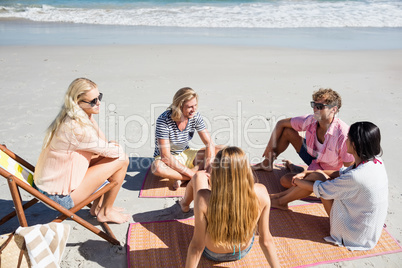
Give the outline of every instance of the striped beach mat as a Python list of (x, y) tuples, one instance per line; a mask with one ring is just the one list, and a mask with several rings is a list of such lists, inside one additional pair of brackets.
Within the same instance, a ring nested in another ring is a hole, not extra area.
[[(384, 229), (380, 240), (374, 249), (366, 251), (350, 251), (343, 247), (339, 247), (326, 242), (322, 239), (329, 235), (329, 220), (322, 205), (314, 202), (313, 204), (301, 205), (290, 207), (291, 211), (271, 210), (270, 223), (270, 229), (273, 236), (281, 266), (286, 267), (306, 267), (326, 263), (330, 263), (393, 253), (402, 251), (401, 247), (389, 233)], [(193, 234), (194, 219), (139, 223), (132, 223), (129, 229), (127, 241), (128, 256), (128, 267), (184, 267), (187, 253), (187, 249)], [(258, 243), (259, 238), (257, 235), (254, 244), (247, 256), (240, 260), (232, 262), (214, 262), (202, 257), (198, 267), (269, 267), (264, 255)]]
[[(172, 186), (173, 185), (173, 181), (153, 175), (149, 168), (146, 174), (143, 183), (139, 196), (140, 197), (158, 198), (173, 197), (180, 197), (184, 195), (187, 183), (182, 183), (181, 187), (175, 191)], [(256, 180), (263, 184), (267, 187), (269, 193), (277, 193), (286, 189), (280, 185), (280, 177), (289, 172), (285, 167), (279, 165), (274, 168), (273, 172), (259, 171), (255, 171)]]

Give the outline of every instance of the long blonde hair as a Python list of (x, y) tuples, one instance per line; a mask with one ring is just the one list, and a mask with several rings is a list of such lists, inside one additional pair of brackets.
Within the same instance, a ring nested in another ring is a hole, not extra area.
[(58, 115), (50, 125), (47, 130), (43, 145), (43, 149), (47, 147), (62, 123), (63, 123), (67, 116), (76, 121), (83, 126), (88, 125), (93, 126), (89, 118), (82, 108), (77, 104), (83, 100), (83, 96), (89, 91), (97, 87), (97, 85), (92, 81), (86, 78), (77, 78), (70, 84), (64, 98), (64, 103)]
[(222, 247), (231, 248), (240, 244), (244, 245), (249, 242), (255, 230), (259, 214), (259, 203), (258, 198), (254, 190), (254, 177), (247, 158), (243, 150), (237, 147), (227, 147), (218, 152), (212, 166), (211, 180), (211, 194), (207, 211), (207, 232), (215, 244)]
[(194, 97), (198, 100), (198, 95), (192, 88), (188, 87), (184, 87), (184, 88), (179, 89), (175, 94), (173, 98), (172, 104), (170, 105), (168, 109), (172, 111), (171, 117), (173, 121), (179, 121), (182, 115), (182, 110), (184, 103), (194, 98)]

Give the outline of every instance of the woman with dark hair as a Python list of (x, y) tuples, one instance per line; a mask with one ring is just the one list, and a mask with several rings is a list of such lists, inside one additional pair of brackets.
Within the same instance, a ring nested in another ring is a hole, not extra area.
[(355, 160), (355, 164), (347, 168), (343, 168), (339, 171), (328, 171), (302, 172), (293, 177), (292, 183), (294, 191), (306, 196), (313, 191), (321, 200), (330, 218), (330, 236), (324, 238), (327, 242), (331, 242), (337, 245), (346, 247), (350, 250), (368, 250), (374, 248), (380, 237), (387, 213), (388, 201), (388, 180), (383, 161), (379, 156), (383, 153), (380, 145), (381, 137), (379, 128), (371, 122), (357, 122), (352, 125), (349, 130), (347, 144), (348, 153), (353, 154)]

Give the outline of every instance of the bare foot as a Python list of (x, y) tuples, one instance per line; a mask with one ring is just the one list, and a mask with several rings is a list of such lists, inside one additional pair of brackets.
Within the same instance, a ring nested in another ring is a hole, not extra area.
[(291, 170), (293, 163), (289, 160), (282, 160), (283, 163), (286, 168), (287, 169), (291, 171)]
[[(100, 207), (98, 206), (94, 207), (96, 206), (92, 206), (90, 210), (90, 214), (93, 216), (95, 216), (99, 213), (100, 209)], [(126, 210), (125, 209), (120, 207), (113, 207), (114, 210), (118, 212), (122, 212)]]
[(271, 207), (276, 208), (283, 210), (289, 210), (288, 205), (289, 204), (282, 205), (284, 204), (280, 204), (280, 199), (278, 198), (273, 198), (275, 199), (271, 199)]
[(290, 160), (282, 160), (282, 161), (286, 168), (292, 172), (293, 173), (299, 173), (304, 171), (304, 168), (303, 168), (299, 166), (294, 165)]
[(125, 211), (125, 208), (117, 207), (113, 207), (114, 210), (118, 212), (122, 212)]
[(92, 206), (90, 209), (90, 215), (95, 216), (96, 216), (97, 212), (98, 210), (99, 212), (99, 207)]
[(283, 192), (281, 192), (273, 194), (269, 194), (269, 195), (272, 201), (272, 199), (277, 199), (287, 194), (286, 193), (284, 190)]
[(119, 224), (124, 223), (130, 220), (130, 215), (121, 213), (113, 209), (111, 209), (107, 214), (107, 215), (104, 214), (104, 210), (102, 210), (98, 213), (97, 217), (97, 221), (100, 222), (116, 223)]
[(273, 171), (273, 163), (269, 163), (269, 160), (268, 159), (264, 159), (262, 162), (255, 165), (253, 165), (250, 167), (254, 170), (262, 170), (270, 172)]
[(178, 201), (180, 202), (178, 202), (181, 208), (182, 212), (186, 213), (190, 211), (190, 206), (188, 205), (184, 205), (183, 203), (184, 199), (183, 198)]
[(173, 190), (177, 190), (181, 185), (181, 180), (175, 180), (173, 184)]
[(276, 199), (281, 197), (289, 193), (290, 191), (291, 193), (291, 189), (288, 189), (281, 192), (272, 194), (270, 194), (270, 198), (272, 199)]

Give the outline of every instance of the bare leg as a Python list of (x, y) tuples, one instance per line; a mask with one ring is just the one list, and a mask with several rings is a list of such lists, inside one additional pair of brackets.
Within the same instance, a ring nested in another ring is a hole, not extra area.
[(172, 186), (174, 190), (177, 190), (181, 185), (182, 181), (180, 180), (174, 180), (173, 185)]
[[(199, 170), (205, 170), (205, 159), (206, 147), (202, 148), (198, 151), (193, 163), (195, 167), (196, 166), (199, 165)], [(226, 146), (220, 145), (216, 145), (215, 148), (215, 155), (223, 148)]]
[(100, 209), (100, 207), (102, 203), (103, 196), (100, 196), (100, 197), (94, 200), (91, 207), (90, 212), (90, 213), (92, 216), (96, 216)]
[[(102, 204), (103, 196), (100, 196), (100, 197), (94, 200), (91, 207), (90, 212), (90, 213), (92, 216), (96, 216), (99, 212)], [(98, 155), (93, 155), (93, 156), (90, 163), (90, 167), (95, 165), (101, 160), (105, 158), (105, 157)], [(125, 210), (124, 208), (117, 207), (113, 207), (116, 211), (121, 212)]]
[(191, 203), (196, 195), (197, 192), (201, 189), (209, 189), (209, 185), (208, 182), (209, 178), (205, 172), (197, 172), (193, 179), (187, 184), (185, 194), (183, 198), (179, 201), (179, 203), (183, 212), (187, 212), (189, 211), (189, 207)]
[(292, 186), (294, 187), (289, 188), (287, 194), (284, 195), (278, 198), (272, 199), (271, 202), (271, 206), (277, 208), (284, 210), (288, 210), (288, 203), (292, 201), (301, 199), (306, 197), (310, 195), (312, 191), (305, 190), (298, 187)]
[(284, 175), (280, 178), (280, 182), (283, 187), (287, 188), (291, 188), (293, 186), (292, 184), (292, 180), (293, 176), (294, 176), (298, 173), (288, 173)]
[(335, 200), (326, 200), (322, 198), (321, 197), (321, 201), (329, 217), (330, 215), (330, 213), (332, 208), (333, 202)]
[(194, 188), (193, 183), (194, 185), (194, 179), (193, 179), (187, 184), (184, 196), (183, 197), (179, 202), (182, 211), (186, 213), (187, 212), (190, 210), (190, 204), (194, 198)]
[[(163, 161), (162, 161), (158, 159), (152, 163), (151, 168), (152, 173), (157, 176), (164, 178), (172, 179), (177, 180), (190, 180), (191, 178), (184, 175), (166, 165)], [(198, 170), (198, 167), (193, 167), (194, 171)]]
[[(111, 179), (117, 181), (118, 185), (109, 191), (104, 194), (100, 210), (97, 215), (97, 220), (100, 222), (109, 222), (122, 223), (127, 221), (130, 219), (130, 215), (121, 213), (115, 208), (113, 206), (115, 200), (123, 182), (127, 172), (127, 168), (129, 164), (129, 161), (124, 161), (126, 163), (122, 163), (121, 168), (115, 173), (111, 177)], [(127, 159), (128, 160), (128, 156)]]
[(284, 175), (280, 178), (280, 182), (283, 187), (288, 188), (292, 187), (293, 186), (292, 183), (293, 176), (304, 171), (305, 169), (302, 167), (297, 166), (293, 164), (288, 160), (284, 160), (283, 162), (284, 162), (286, 166), (291, 172)]
[[(173, 180), (177, 180), (173, 184), (173, 189), (175, 190), (179, 188), (182, 180), (188, 181), (192, 179), (184, 175), (168, 166), (162, 161), (158, 159), (153, 162), (151, 167), (152, 173), (160, 177), (167, 178)], [(193, 163), (194, 167), (191, 169), (195, 172), (199, 170), (204, 170), (205, 164), (205, 154), (206, 148), (204, 147), (198, 151), (195, 158)], [(218, 144), (215, 148), (215, 154), (224, 147)]]
[[(257, 164), (252, 167), (255, 170), (260, 170), (262, 169), (268, 171), (273, 171), (273, 163), (276, 158), (283, 152), (288, 148), (289, 144), (293, 144), (292, 145), (298, 153), (299, 152), (303, 143), (303, 139), (295, 129), (289, 128), (285, 128), (280, 136), (275, 139), (271, 149), (268, 144), (266, 151), (268, 155), (261, 163)], [(274, 136), (270, 139), (275, 138)]]
[[(288, 203), (297, 200), (307, 197), (312, 193), (312, 191), (306, 190), (296, 186), (292, 186), (292, 187), (285, 191), (287, 193), (271, 200), (271, 206), (277, 208), (285, 210), (289, 209), (288, 208)], [(316, 172), (314, 172), (304, 178), (306, 180), (313, 181), (320, 180), (325, 181), (326, 179), (324, 175), (320, 173)]]
[[(194, 160), (193, 163), (195, 171), (200, 170), (205, 170), (205, 164), (206, 158), (205, 160), (206, 154), (206, 147), (202, 148), (198, 151)], [(182, 181), (178, 180), (173, 184), (173, 187), (175, 190), (180, 187), (181, 182)], [(216, 147), (215, 145), (215, 155), (223, 148), (225, 147), (221, 145), (217, 145)]]
[[(71, 194), (74, 203), (79, 203), (89, 196), (108, 178), (118, 183), (119, 184), (106, 193), (104, 194), (101, 207), (97, 215), (97, 220), (100, 222), (107, 222), (122, 223), (128, 221), (131, 215), (120, 213), (113, 209), (113, 204), (124, 180), (129, 162), (128, 157), (126, 157), (126, 160), (122, 160), (109, 158), (104, 158), (100, 160), (94, 165), (89, 167), (87, 172), (81, 184)], [(97, 206), (100, 200), (97, 200)]]
[(278, 193), (270, 194), (270, 198), (273, 199), (279, 198), (287, 194), (292, 190), (290, 188), (286, 190)]
[[(204, 170), (205, 168), (205, 160), (206, 148), (204, 147), (205, 148), (201, 148), (197, 153), (194, 159), (193, 164), (194, 166), (193, 171)], [(181, 186), (181, 180), (175, 180), (173, 184), (173, 189), (176, 190)], [(191, 179), (190, 180), (191, 182)]]
[(277, 156), (274, 152), (270, 152), (269, 155), (269, 157), (266, 157), (262, 162), (251, 166), (252, 169), (255, 170), (264, 170), (269, 172), (273, 171), (274, 161), (277, 157)]

